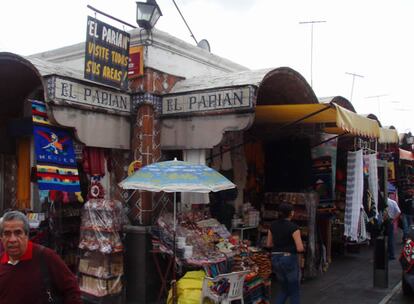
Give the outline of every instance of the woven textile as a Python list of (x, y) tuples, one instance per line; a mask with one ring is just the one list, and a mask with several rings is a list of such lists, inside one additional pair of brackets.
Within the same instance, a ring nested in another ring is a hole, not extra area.
[(71, 134), (68, 130), (50, 125), (46, 112), (44, 102), (32, 100), (32, 110), (33, 126), (34, 142), (37, 165), (37, 179), (39, 190), (55, 190), (67, 192), (80, 192), (80, 186), (79, 175), (72, 141)]
[(345, 217), (344, 230), (344, 235), (348, 237), (353, 241), (358, 241), (358, 234), (359, 228), (360, 214), (362, 206), (363, 192), (363, 154), (362, 150), (354, 152), (348, 152), (347, 169), (346, 199)]

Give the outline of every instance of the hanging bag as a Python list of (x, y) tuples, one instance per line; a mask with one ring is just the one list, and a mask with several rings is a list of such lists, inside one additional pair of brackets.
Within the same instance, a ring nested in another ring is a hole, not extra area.
[(43, 254), (44, 247), (40, 245), (40, 255), (39, 253), (40, 260), (40, 264), (41, 272), (43, 279), (44, 286), (46, 293), (45, 298), (46, 296), (47, 302), (47, 303), (54, 304), (63, 304), (63, 301), (61, 296), (59, 296), (54, 292), (53, 291), (51, 282), (50, 275), (45, 259), (44, 252)]

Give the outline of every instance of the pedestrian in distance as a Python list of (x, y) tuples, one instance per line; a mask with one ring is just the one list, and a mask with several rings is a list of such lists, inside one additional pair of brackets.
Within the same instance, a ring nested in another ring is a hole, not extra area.
[(18, 211), (10, 211), (5, 213), (0, 224), (0, 235), (4, 250), (0, 258), (0, 302), (10, 304), (21, 304), (25, 303), (36, 304), (52, 303), (75, 304), (81, 304), (80, 291), (76, 277), (69, 269), (61, 258), (52, 250), (29, 241), (29, 224), (28, 220), (24, 214)]
[[(395, 258), (394, 241), (394, 228), (395, 222), (399, 219), (401, 212), (399, 207), (396, 201), (388, 197), (387, 201), (386, 218), (385, 217), (386, 228), (388, 239), (388, 256), (389, 260), (394, 260)], [(391, 193), (390, 191), (389, 196)]]
[(413, 219), (414, 215), (414, 189), (408, 189), (406, 193), (404, 194), (402, 199), (400, 199), (399, 204), (400, 202), (401, 216), (401, 224), (403, 232), (403, 244), (407, 238), (408, 233), (410, 229), (410, 226), (414, 223)]
[(300, 266), (298, 254), (302, 254), (304, 252), (304, 248), (300, 232), (298, 225), (291, 221), (294, 214), (293, 206), (289, 203), (281, 203), (278, 210), (279, 217), (277, 220), (273, 221), (269, 230), (266, 243), (267, 247), (272, 248), (272, 264), (273, 270), (280, 284), (281, 289), (276, 298), (275, 304), (284, 304), (290, 297), (290, 304), (300, 304)]

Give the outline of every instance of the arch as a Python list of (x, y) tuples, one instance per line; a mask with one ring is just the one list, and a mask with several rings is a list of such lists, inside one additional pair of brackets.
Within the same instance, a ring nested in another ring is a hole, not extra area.
[(29, 96), (39, 90), (38, 94), (42, 94), (41, 98), (44, 99), (44, 84), (41, 74), (31, 62), (18, 55), (7, 52), (0, 52), (0, 102), (4, 103), (7, 102), (7, 106), (0, 107), (0, 120), (2, 117), (11, 118), (18, 117), (22, 115), (24, 100)]
[(309, 104), (318, 103), (318, 100), (313, 90), (302, 75), (288, 67), (281, 67), (270, 71), (263, 78), (259, 86), (257, 93), (257, 105), (269, 105), (292, 104)]
[(341, 96), (333, 96), (331, 97), (327, 97), (319, 98), (319, 102), (322, 103), (326, 104), (330, 103), (334, 103), (338, 105), (355, 113), (357, 112), (351, 102), (347, 99)]
[(379, 126), (382, 127), (382, 125), (378, 118), (375, 114), (369, 113), (371, 114), (362, 115), (370, 119), (375, 120), (377, 121)]

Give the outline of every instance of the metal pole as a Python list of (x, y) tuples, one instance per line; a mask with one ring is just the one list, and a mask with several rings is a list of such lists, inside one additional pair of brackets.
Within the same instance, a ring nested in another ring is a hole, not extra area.
[(196, 38), (190, 28), (187, 22), (176, 3), (175, 0), (173, 0), (173, 2), (175, 6), (183, 20), (185, 24), (191, 35), (191, 36), (194, 40), (197, 45), (198, 43), (198, 42)]
[(377, 95), (365, 97), (365, 98), (369, 99), (370, 98), (376, 98), (377, 102), (378, 114), (378, 119), (380, 119), (380, 117), (379, 117), (381, 114), (380, 100), (379, 98), (381, 97), (388, 96), (388, 94), (380, 94), (382, 95)]
[(352, 77), (352, 81), (351, 92), (350, 101), (352, 102), (353, 97), (353, 93), (354, 85), (355, 77)]
[(173, 304), (177, 304), (177, 296), (176, 267), (176, 192), (174, 192), (174, 198), (173, 202), (174, 206), (173, 207), (173, 240), (173, 269), (172, 290), (172, 294)]
[(87, 5), (87, 9), (88, 8), (102, 15), (112, 19), (118, 22), (128, 26), (135, 29), (137, 27), (126, 22), (121, 20), (106, 13), (95, 8), (90, 5)]
[(351, 92), (350, 101), (352, 102), (353, 97), (353, 93), (354, 85), (355, 77), (365, 78), (364, 77), (364, 76), (353, 73), (345, 72), (345, 74), (351, 75), (353, 77), (352, 81)]
[(312, 22), (311, 27), (311, 87), (313, 87), (313, 28), (314, 24)]
[(327, 21), (305, 21), (303, 22), (299, 22), (299, 24), (311, 24), (311, 52), (310, 69), (310, 77), (311, 87), (313, 87), (313, 25), (316, 23), (324, 23)]

